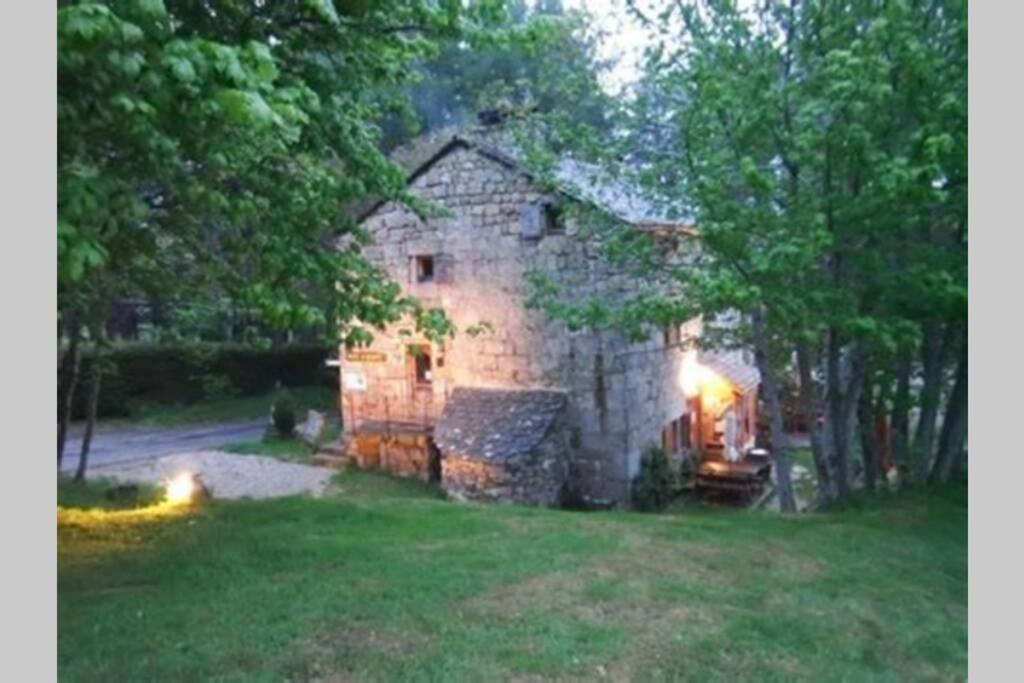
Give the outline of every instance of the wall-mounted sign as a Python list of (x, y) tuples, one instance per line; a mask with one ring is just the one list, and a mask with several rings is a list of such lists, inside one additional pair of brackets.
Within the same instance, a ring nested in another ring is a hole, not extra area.
[(362, 373), (348, 372), (343, 372), (343, 386), (345, 390), (352, 391), (361, 392), (366, 390), (366, 378)]
[(364, 363), (384, 363), (387, 359), (387, 355), (383, 352), (367, 350), (361, 350), (358, 349), (346, 351), (345, 357), (346, 361)]

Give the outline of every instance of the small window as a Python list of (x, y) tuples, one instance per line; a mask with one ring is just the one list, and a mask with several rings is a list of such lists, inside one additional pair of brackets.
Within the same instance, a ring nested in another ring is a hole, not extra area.
[(680, 344), (682, 338), (680, 326), (675, 324), (666, 326), (663, 330), (664, 346), (674, 346)]
[(563, 212), (560, 206), (553, 203), (546, 203), (543, 207), (545, 219), (545, 234), (564, 234), (565, 230)]
[(559, 206), (552, 202), (546, 202), (535, 204), (529, 204), (522, 207), (520, 215), (521, 222), (520, 231), (522, 239), (535, 242), (547, 235), (557, 235), (565, 232), (562, 210)]
[(419, 283), (431, 282), (434, 281), (435, 271), (434, 255), (421, 255), (415, 257), (415, 266), (414, 271), (415, 281)]
[(423, 345), (409, 347), (409, 351), (414, 365), (414, 373), (416, 384), (421, 385), (429, 385), (432, 381), (432, 361), (429, 346)]
[(667, 423), (663, 429), (662, 434), (662, 448), (667, 455), (671, 455), (679, 453), (689, 446), (690, 439), (689, 420), (689, 414), (684, 414), (678, 418)]

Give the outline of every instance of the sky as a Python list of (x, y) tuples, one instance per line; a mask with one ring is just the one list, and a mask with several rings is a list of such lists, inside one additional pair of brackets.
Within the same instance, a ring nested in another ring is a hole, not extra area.
[[(605, 90), (612, 94), (618, 94), (627, 86), (639, 78), (644, 49), (657, 38), (652, 28), (643, 26), (629, 10), (627, 0), (563, 0), (563, 6), (567, 9), (578, 9), (587, 11), (593, 18), (602, 37), (599, 43), (599, 56), (602, 60), (611, 58), (616, 60), (616, 65), (601, 79)], [(664, 0), (633, 0), (633, 4), (646, 16), (653, 18), (669, 3)], [(742, 10), (751, 10), (755, 5), (757, 0), (737, 0), (737, 6)]]
[[(593, 16), (602, 35), (599, 45), (599, 55), (601, 59), (616, 59), (614, 67), (604, 77), (601, 82), (609, 92), (616, 94), (638, 77), (643, 50), (650, 38), (649, 32), (627, 10), (626, 0), (563, 0), (563, 5), (568, 9), (584, 9)], [(638, 0), (638, 4), (643, 10), (662, 4), (654, 0)]]

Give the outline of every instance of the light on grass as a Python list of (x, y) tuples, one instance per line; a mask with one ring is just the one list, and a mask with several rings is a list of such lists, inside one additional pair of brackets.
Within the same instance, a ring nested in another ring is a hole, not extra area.
[(181, 504), (191, 502), (196, 490), (193, 474), (185, 472), (178, 475), (167, 483), (166, 488), (166, 502), (173, 504)]

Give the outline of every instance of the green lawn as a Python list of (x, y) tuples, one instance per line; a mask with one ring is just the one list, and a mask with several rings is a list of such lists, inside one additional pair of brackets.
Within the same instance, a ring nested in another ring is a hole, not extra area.
[[(315, 450), (299, 438), (285, 439), (272, 436), (267, 436), (260, 440), (233, 443), (220, 447), (220, 450), (232, 453), (275, 457), (280, 460), (304, 463), (311, 462)], [(339, 426), (335, 424), (330, 424), (326, 427), (320, 443), (328, 443), (339, 438), (341, 433)]]
[(232, 453), (275, 457), (281, 460), (299, 462), (310, 460), (313, 451), (305, 442), (298, 438), (286, 439), (275, 437), (266, 437), (261, 440), (234, 443), (221, 447), (220, 450)]
[(685, 514), (652, 516), (622, 512), (586, 513), (450, 503), (427, 487), (367, 473), (343, 473), (336, 493), (322, 500), (295, 498), (266, 502), (218, 502), (188, 514), (147, 517), (132, 512), (61, 514), (58, 525), (59, 664), (61, 680), (457, 680), (474, 681), (562, 679), (837, 681), (965, 680), (966, 676), (967, 616), (967, 486), (792, 519), (729, 509), (690, 509)]
[[(270, 393), (265, 395), (212, 399), (189, 405), (141, 404), (135, 409), (130, 419), (113, 421), (126, 426), (157, 427), (174, 427), (205, 423), (218, 423), (269, 417), (274, 394)], [(313, 409), (334, 413), (337, 409), (337, 392), (323, 386), (310, 386), (289, 388), (298, 408), (297, 419), (304, 420), (306, 410)]]
[(111, 500), (106, 495), (107, 490), (118, 485), (115, 481), (103, 478), (90, 478), (87, 485), (82, 485), (75, 482), (68, 476), (60, 476), (58, 480), (58, 497), (59, 505), (69, 508), (76, 508), (87, 509), (93, 508), (116, 509), (128, 509), (145, 506), (159, 502), (165, 493), (158, 487), (146, 485), (137, 485), (137, 496), (127, 497)]

